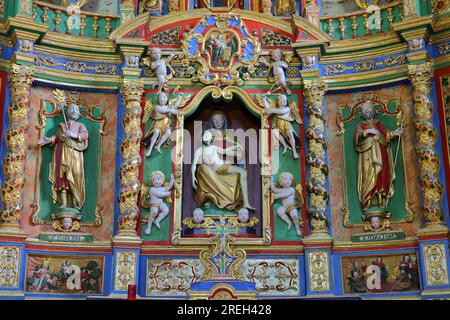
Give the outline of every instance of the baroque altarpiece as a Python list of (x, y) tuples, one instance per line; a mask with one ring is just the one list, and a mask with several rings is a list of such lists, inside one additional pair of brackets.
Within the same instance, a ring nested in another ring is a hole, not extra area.
[(138, 299), (205, 299), (344, 298), (444, 298), (450, 295), (448, 233), (450, 192), (446, 185), (450, 170), (449, 136), (450, 102), (450, 8), (446, 0), (361, 1), (293, 0), (155, 0), (89, 1), (0, 0), (0, 117), (1, 129), (0, 297), (7, 299), (83, 298), (88, 299), (126, 298), (129, 287), (136, 286)]

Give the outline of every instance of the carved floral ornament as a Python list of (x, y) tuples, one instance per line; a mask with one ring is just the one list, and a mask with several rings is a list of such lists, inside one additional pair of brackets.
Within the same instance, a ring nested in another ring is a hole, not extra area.
[(228, 14), (224, 15), (211, 15), (203, 18), (199, 24), (190, 31), (184, 32), (182, 43), (183, 55), (182, 64), (186, 67), (191, 67), (195, 69), (193, 79), (194, 82), (200, 82), (207, 85), (213, 84), (218, 86), (227, 85), (242, 85), (245, 79), (249, 78), (251, 74), (255, 72), (255, 65), (257, 65), (261, 46), (257, 38), (252, 36), (248, 31), (241, 18), (235, 15)]

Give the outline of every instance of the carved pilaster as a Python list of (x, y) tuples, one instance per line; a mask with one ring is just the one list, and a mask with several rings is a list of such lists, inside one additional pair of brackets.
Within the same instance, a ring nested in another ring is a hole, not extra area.
[(323, 100), (327, 87), (322, 78), (315, 78), (314, 80), (303, 80), (304, 89), (303, 91), (309, 116), (309, 126), (307, 130), (307, 136), (309, 144), (309, 151), (307, 157), (310, 172), (307, 184), (307, 188), (309, 195), (309, 206), (308, 211), (312, 234), (328, 234), (328, 226), (327, 209), (329, 196), (326, 188), (328, 173), (328, 167), (326, 161), (326, 138), (325, 125), (326, 123), (325, 108)]
[(416, 149), (419, 160), (419, 180), (423, 197), (423, 207), (426, 226), (433, 225), (443, 225), (441, 203), (443, 191), (443, 186), (439, 179), (440, 162), (439, 157), (436, 151), (436, 145), (438, 134), (433, 122), (433, 112), (434, 108), (430, 96), (432, 76), (431, 62), (427, 62), (419, 65), (409, 65), (409, 77), (413, 86), (414, 106), (414, 110), (416, 118), (414, 124), (416, 129), (417, 141)]
[(22, 209), (23, 190), (25, 181), (25, 160), (28, 149), (26, 144), (26, 140), (29, 124), (28, 118), (30, 99), (30, 90), (32, 82), (32, 76), (34, 72), (34, 67), (29, 67), (13, 64), (12, 69), (9, 75), (9, 81), (12, 94), (11, 102), (8, 108), (9, 122), (9, 126), (6, 132), (6, 140), (7, 152), (3, 161), (4, 179), (1, 196), (2, 204), (2, 209), (0, 219), (0, 229), (4, 229), (3, 231), (19, 231), (20, 214)]
[(139, 214), (138, 201), (138, 197), (140, 190), (139, 171), (141, 163), (140, 150), (142, 134), (140, 125), (141, 117), (141, 98), (144, 92), (144, 84), (142, 79), (134, 80), (125, 79), (122, 84), (121, 93), (126, 109), (123, 119), (124, 135), (120, 148), (122, 156), (122, 164), (120, 168), (119, 176), (121, 185), (118, 200), (119, 201), (120, 215), (118, 222), (118, 236), (137, 236), (136, 231), (137, 219)]

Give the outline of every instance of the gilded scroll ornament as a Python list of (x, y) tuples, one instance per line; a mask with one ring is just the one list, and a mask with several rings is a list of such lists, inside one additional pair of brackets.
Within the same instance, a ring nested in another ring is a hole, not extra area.
[(164, 296), (168, 295), (177, 296), (186, 295), (186, 293), (190, 288), (192, 283), (198, 282), (204, 272), (204, 268), (201, 262), (197, 259), (147, 259), (147, 295), (152, 296)]
[(439, 157), (436, 150), (436, 145), (438, 134), (433, 122), (433, 112), (434, 108), (430, 96), (432, 76), (431, 62), (427, 62), (419, 65), (409, 65), (409, 77), (413, 86), (414, 108), (416, 119), (414, 124), (416, 128), (417, 142), (416, 150), (419, 158), (419, 181), (421, 186), (423, 197), (423, 206), (426, 225), (429, 224), (439, 225), (443, 224), (441, 203), (443, 191), (443, 187), (439, 177), (440, 165)]
[(425, 268), (427, 283), (427, 285), (431, 286), (440, 285), (444, 285), (449, 283), (447, 266), (446, 249), (443, 244), (430, 244), (423, 246), (423, 250), (425, 262)]
[(183, 53), (182, 65), (185, 67), (193, 67), (195, 71), (192, 78), (192, 82), (200, 82), (206, 85), (213, 84), (219, 86), (238, 85), (242, 85), (248, 76), (244, 76), (246, 73), (251, 74), (255, 73), (261, 46), (257, 37), (251, 35), (240, 17), (230, 14), (218, 14), (205, 17), (200, 21), (198, 25), (191, 30), (187, 30), (183, 35), (182, 45)]
[(310, 222), (313, 234), (328, 234), (328, 226), (327, 209), (329, 196), (326, 187), (328, 172), (328, 167), (326, 161), (326, 134), (325, 129), (326, 119), (323, 100), (327, 87), (322, 78), (317, 78), (312, 80), (303, 80), (304, 88), (303, 92), (306, 102), (307, 109), (309, 116), (309, 127), (306, 133), (309, 143), (309, 151), (306, 159), (310, 169), (310, 174), (307, 184), (307, 188), (310, 198), (308, 212), (310, 218)]
[(141, 119), (141, 107), (140, 103), (144, 90), (144, 84), (142, 79), (134, 80), (128, 79), (124, 79), (121, 88), (121, 93), (125, 106), (125, 114), (122, 121), (124, 129), (124, 136), (120, 148), (123, 160), (119, 171), (120, 181), (119, 202), (120, 216), (118, 220), (118, 236), (136, 236), (136, 232), (137, 218), (139, 213), (138, 200), (140, 189), (139, 171), (141, 163), (140, 150), (142, 134), (140, 127)]
[(28, 118), (30, 98), (30, 90), (32, 82), (32, 76), (34, 72), (34, 67), (30, 67), (13, 64), (12, 69), (9, 75), (9, 81), (12, 93), (11, 103), (8, 108), (9, 121), (9, 125), (5, 135), (7, 150), (3, 160), (4, 180), (2, 186), (1, 200), (2, 204), (2, 210), (0, 218), (0, 228), (11, 229), (17, 230), (19, 227), (20, 215), (22, 208), (23, 189), (25, 181), (25, 160), (28, 149), (25, 140), (27, 136), (29, 124)]
[(291, 295), (293, 296), (297, 294), (300, 286), (299, 279), (299, 266), (298, 261), (291, 259), (248, 259), (241, 267), (242, 272), (245, 277), (256, 284), (256, 289), (259, 293), (259, 295)]
[(136, 262), (137, 256), (136, 252), (132, 251), (118, 251), (116, 258), (116, 265), (114, 286), (116, 290), (124, 291), (128, 289), (128, 284), (136, 284)]
[(329, 255), (324, 251), (316, 251), (308, 253), (309, 280), (309, 286), (311, 291), (326, 291), (330, 290), (330, 286), (329, 263)]
[(20, 247), (0, 247), (0, 287), (17, 287), (19, 278), (20, 268), (19, 264), (20, 262)]

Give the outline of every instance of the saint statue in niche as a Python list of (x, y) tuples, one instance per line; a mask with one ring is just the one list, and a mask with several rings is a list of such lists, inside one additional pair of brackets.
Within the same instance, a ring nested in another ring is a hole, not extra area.
[(79, 222), (81, 219), (81, 210), (85, 203), (86, 195), (84, 161), (84, 153), (88, 147), (89, 134), (85, 125), (77, 121), (80, 117), (80, 110), (77, 104), (71, 102), (63, 111), (65, 121), (59, 124), (55, 135), (51, 137), (43, 137), (38, 141), (38, 145), (42, 147), (47, 145), (54, 148), (53, 156), (49, 168), (49, 181), (51, 184), (51, 195), (53, 203), (57, 203), (60, 205), (58, 213), (52, 215), (53, 218), (62, 221), (62, 228), (56, 228), (60, 231), (75, 231), (79, 229)]
[(54, 148), (53, 158), (50, 164), (50, 169), (49, 180), (52, 185), (52, 202), (60, 204), (60, 209), (73, 208), (80, 211), (85, 203), (86, 192), (85, 191), (84, 152), (88, 147), (88, 142), (89, 134), (85, 125), (77, 121), (80, 117), (80, 111), (78, 105), (71, 103), (64, 112), (66, 113), (67, 121), (59, 124), (56, 134), (51, 137), (42, 137), (38, 142), (40, 147), (48, 145)]
[(398, 128), (394, 131), (390, 131), (385, 127), (381, 121), (374, 119), (375, 113), (375, 107), (372, 101), (368, 100), (361, 107), (361, 113), (363, 120), (358, 125), (355, 130), (354, 137), (355, 148), (358, 154), (357, 179), (357, 186), (358, 198), (364, 212), (369, 212), (370, 218), (370, 224), (373, 229), (379, 229), (381, 221), (389, 199), (393, 196), (394, 192), (393, 182), (395, 178), (395, 168), (393, 156), (390, 144), (394, 139), (400, 137), (403, 133), (404, 128)]

